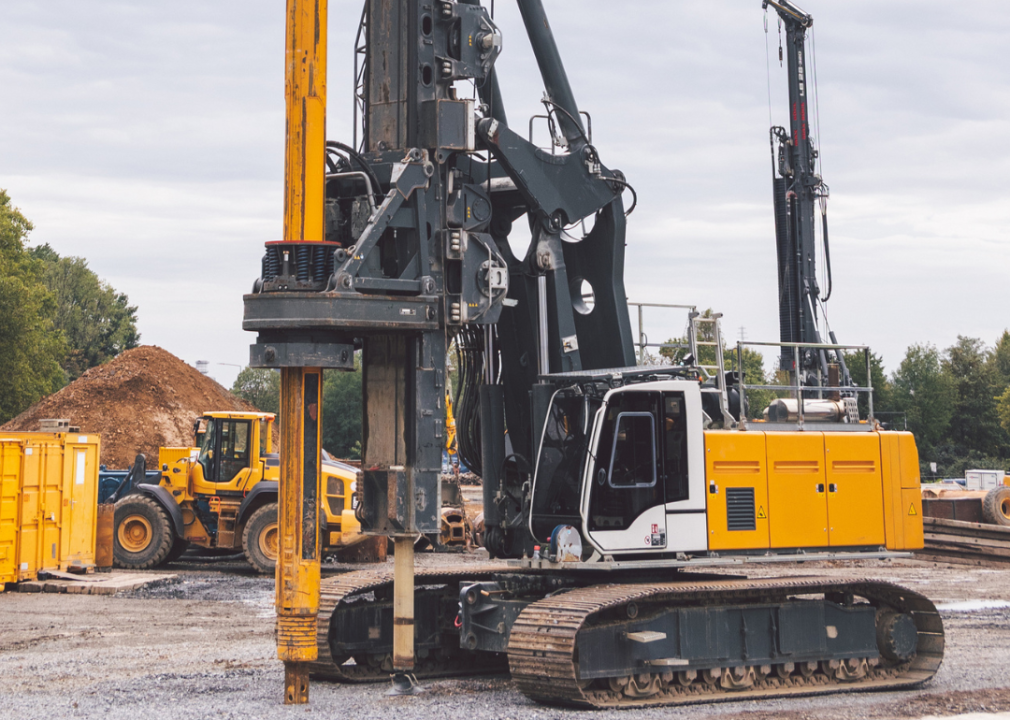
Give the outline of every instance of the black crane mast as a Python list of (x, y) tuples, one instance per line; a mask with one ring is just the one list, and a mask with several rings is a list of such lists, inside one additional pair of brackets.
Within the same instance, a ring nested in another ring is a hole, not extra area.
[[(816, 168), (818, 155), (810, 130), (810, 112), (805, 51), (807, 30), (812, 26), (813, 18), (788, 0), (764, 0), (763, 8), (773, 7), (786, 31), (785, 51), (789, 85), (789, 128), (774, 125), (770, 130), (773, 173), (773, 190), (778, 268), (780, 337), (782, 343), (824, 343), (818, 327), (818, 303), (826, 302), (831, 294), (831, 275), (825, 202), (830, 192)], [(828, 358), (824, 350), (802, 349), (783, 348), (779, 368), (790, 373), (793, 383), (814, 386), (828, 384)], [(815, 222), (815, 207), (820, 202), (828, 287), (823, 298), (817, 279)], [(837, 360), (841, 368), (841, 385), (851, 385), (842, 355), (836, 351)], [(829, 334), (831, 342), (836, 343), (834, 333)]]

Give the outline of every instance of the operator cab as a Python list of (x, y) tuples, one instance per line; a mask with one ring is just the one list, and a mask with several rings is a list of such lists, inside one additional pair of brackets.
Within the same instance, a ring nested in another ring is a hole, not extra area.
[(207, 421), (206, 431), (203, 436), (198, 461), (203, 467), (205, 480), (212, 482), (229, 482), (241, 471), (249, 467), (250, 459), (250, 446), (251, 424), (249, 420), (241, 420), (210, 417)]
[(586, 546), (604, 555), (657, 554), (706, 550), (707, 542), (701, 390), (696, 382), (674, 379), (644, 381), (609, 390), (599, 399), (584, 391), (586, 386), (558, 389), (551, 402), (541, 440), (533, 486), (530, 530), (539, 541), (545, 540), (560, 523), (579, 527)]
[[(272, 415), (246, 414), (234, 417), (224, 414), (212, 414), (199, 418), (194, 427), (198, 450), (197, 458), (202, 482), (220, 488), (228, 484), (229, 489), (242, 490), (251, 474), (254, 461), (266, 457), (270, 450), (270, 436)], [(260, 445), (258, 453), (254, 452), (256, 443)]]

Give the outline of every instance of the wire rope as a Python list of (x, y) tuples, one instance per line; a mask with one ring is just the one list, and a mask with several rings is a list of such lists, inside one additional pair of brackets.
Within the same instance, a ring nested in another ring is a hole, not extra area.
[(770, 66), (770, 51), (768, 27), (768, 12), (766, 6), (764, 17), (764, 26), (766, 50), (766, 71), (769, 126), (770, 128), (773, 124), (772, 104), (771, 91)]

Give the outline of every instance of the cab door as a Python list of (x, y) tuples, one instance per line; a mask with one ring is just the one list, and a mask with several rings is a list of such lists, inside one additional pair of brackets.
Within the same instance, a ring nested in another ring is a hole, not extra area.
[(250, 420), (213, 417), (208, 420), (206, 430), (201, 440), (201, 447), (198, 457), (200, 472), (194, 474), (194, 493), (205, 494), (214, 494), (221, 491), (238, 491), (243, 489), (251, 473), (252, 439)]
[(667, 545), (664, 469), (661, 465), (659, 449), (661, 393), (629, 390), (613, 393), (607, 401), (595, 438), (596, 452), (592, 472), (588, 514), (586, 524), (590, 537), (604, 552), (662, 551)]
[(220, 432), (220, 440), (219, 447), (221, 451), (218, 482), (234, 485), (242, 482), (249, 473), (251, 456), (251, 424), (249, 420), (224, 419), (219, 422)]

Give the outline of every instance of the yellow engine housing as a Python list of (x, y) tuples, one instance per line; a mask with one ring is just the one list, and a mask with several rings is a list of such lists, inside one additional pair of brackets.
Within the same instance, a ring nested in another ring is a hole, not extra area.
[[(885, 547), (893, 551), (922, 549), (923, 536), (918, 453), (912, 435), (906, 432), (813, 432), (705, 431), (705, 444), (709, 549), (715, 551), (808, 548)], [(749, 507), (735, 504), (737, 497), (749, 498), (753, 496), (753, 523), (740, 522), (740, 508), (749, 514)]]

